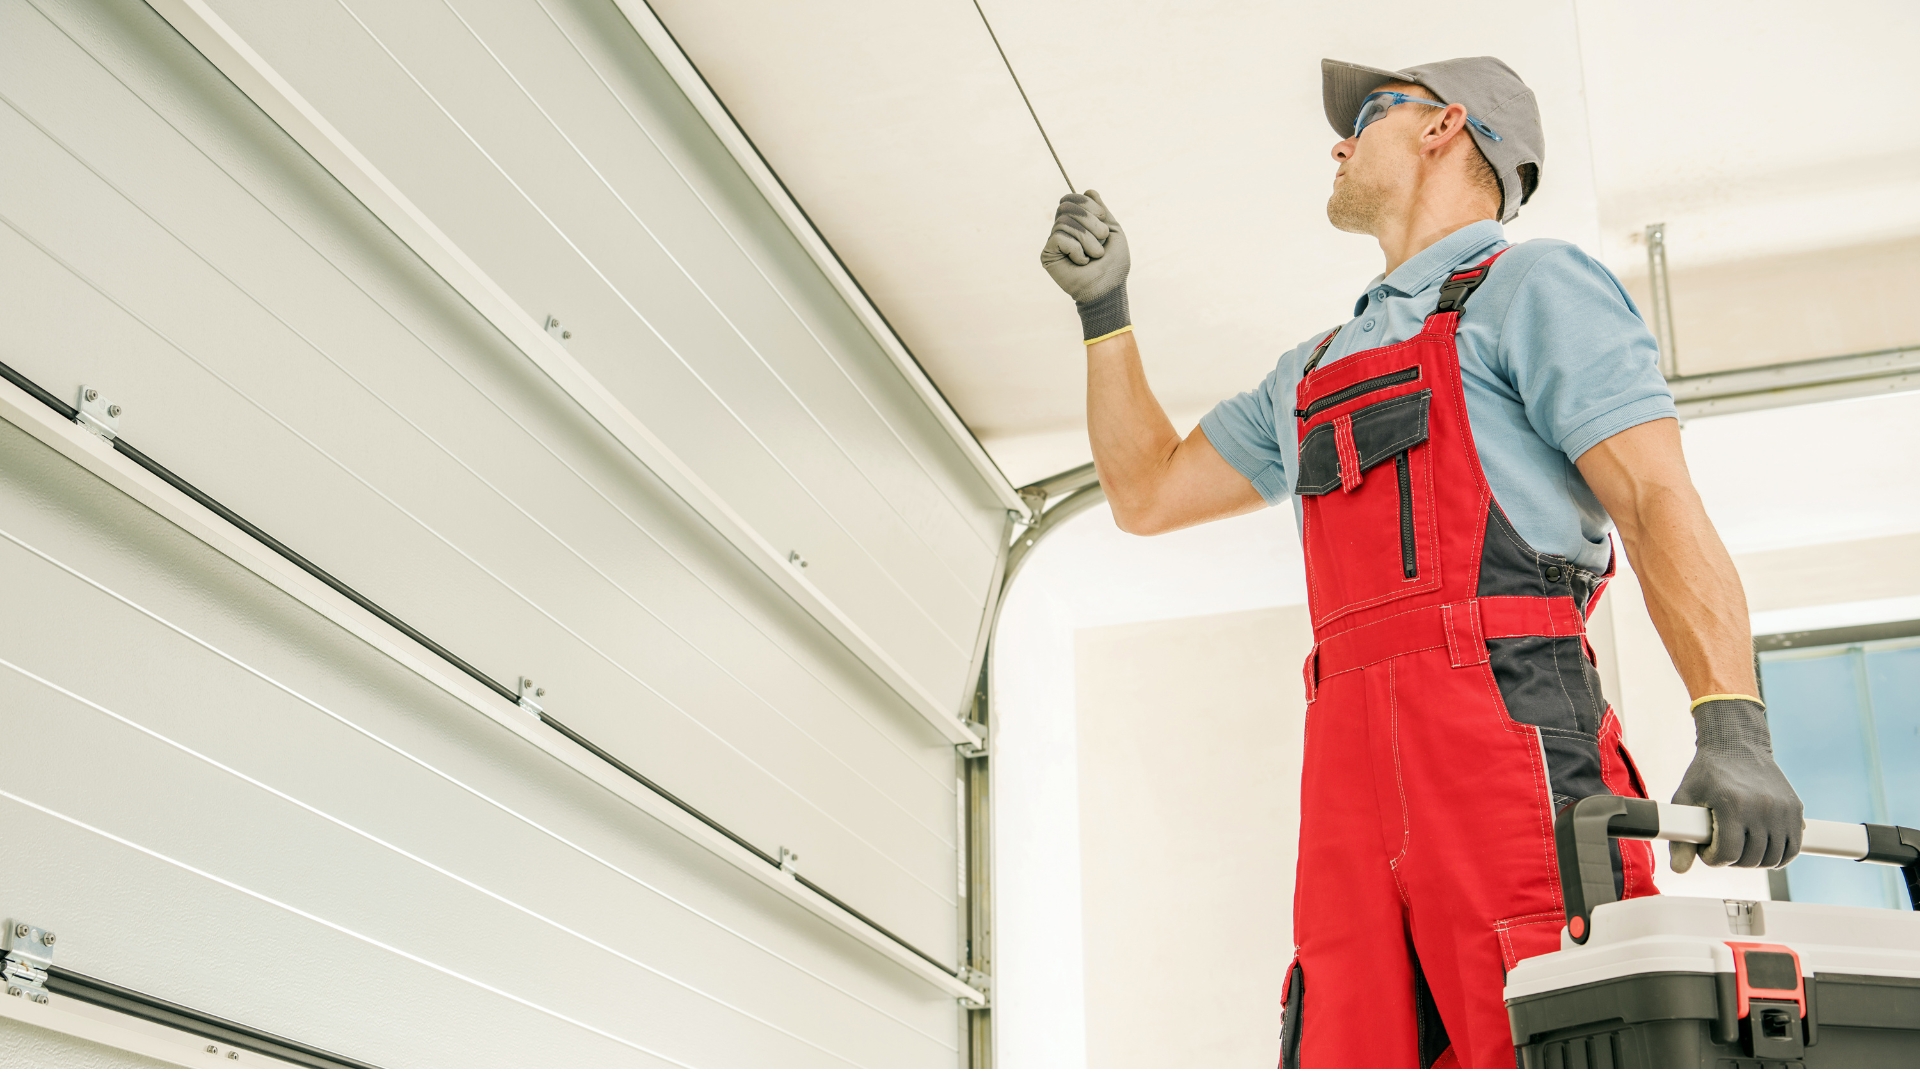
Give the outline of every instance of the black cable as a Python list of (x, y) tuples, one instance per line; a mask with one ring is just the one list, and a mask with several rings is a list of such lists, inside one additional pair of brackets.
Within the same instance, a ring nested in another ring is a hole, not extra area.
[[(113, 449), (188, 497), (496, 694), (518, 705), (519, 695), (388, 611), (117, 436), (112, 441)], [(542, 709), (534, 713), (548, 727), (769, 865), (784, 870), (784, 864), (575, 731)], [(819, 886), (794, 873), (794, 879), (815, 894), (950, 976), (959, 977), (956, 970), (938, 961)], [(57, 398), (5, 363), (0, 361), (0, 376), (72, 422), (77, 421), (79, 410)]]
[(1011, 64), (978, 0), (972, 1), (996, 48), (1017, 89), (1066, 184), (1070, 193), (1076, 190), (1019, 79)]

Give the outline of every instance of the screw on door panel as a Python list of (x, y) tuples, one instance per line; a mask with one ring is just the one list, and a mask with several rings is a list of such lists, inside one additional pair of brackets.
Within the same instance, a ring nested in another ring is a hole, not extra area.
[(549, 334), (562, 341), (570, 340), (573, 335), (571, 331), (564, 328), (556, 317), (549, 315), (546, 320), (544, 327)]

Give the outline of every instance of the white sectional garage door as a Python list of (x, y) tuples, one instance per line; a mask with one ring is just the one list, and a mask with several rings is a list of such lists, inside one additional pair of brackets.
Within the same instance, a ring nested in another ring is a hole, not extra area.
[[(796, 854), (798, 872), (918, 955), (903, 961), (794, 897), (806, 892), (630, 779), (548, 737), (552, 731), (440, 659), (356, 635), (225, 549), (113, 476), (112, 451), (12, 388), (0, 439), (0, 829), (7, 857), (0, 914), (59, 930), (57, 964), (377, 1065), (956, 1065), (955, 995), (912, 965), (960, 970), (961, 887), (954, 746), (1011, 496), (884, 348), (610, 2), (217, 2), (206, 8), (249, 44), (495, 293), (489, 311), (427, 262), (153, 10), (72, 0), (0, 0), (0, 361), (67, 402), (90, 386), (121, 407), (119, 436), (496, 681), (545, 690), (533, 703), (762, 855)], [(535, 318), (546, 354), (504, 329), (503, 309)]]

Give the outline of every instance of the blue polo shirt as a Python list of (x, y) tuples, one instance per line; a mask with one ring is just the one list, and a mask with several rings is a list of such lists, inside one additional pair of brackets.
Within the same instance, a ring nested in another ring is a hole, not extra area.
[[(1607, 269), (1571, 243), (1535, 239), (1503, 255), (1466, 305), (1456, 336), (1469, 422), (1492, 493), (1522, 537), (1537, 550), (1566, 557), (1597, 574), (1607, 568), (1610, 519), (1573, 463), (1596, 444), (1632, 426), (1678, 414), (1658, 365), (1657, 345), (1625, 289)], [(1413, 338), (1437, 305), (1440, 287), (1449, 271), (1480, 262), (1508, 245), (1498, 222), (1484, 220), (1459, 229), (1369, 285), (1329, 347), (1322, 367), (1358, 352)], [(1200, 423), (1211, 444), (1272, 504), (1290, 495), (1298, 469), (1295, 420), (1295, 388), (1324, 331), (1290, 349), (1257, 388), (1219, 403)]]

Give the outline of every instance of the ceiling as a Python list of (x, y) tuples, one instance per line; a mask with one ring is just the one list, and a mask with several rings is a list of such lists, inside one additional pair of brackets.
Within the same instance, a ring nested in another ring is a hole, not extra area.
[[(1920, 30), (1920, 6), (1900, 0), (1863, 0), (1845, 12), (1796, 3), (1470, 0), (1445, 7), (1221, 0), (1175, 6), (1138, 0), (980, 0), (1075, 185), (1099, 189), (1130, 233), (1135, 262), (1129, 293), (1152, 384), (1183, 431), (1218, 399), (1254, 385), (1284, 349), (1340, 321), (1381, 262), (1372, 240), (1335, 232), (1323, 218), (1334, 138), (1321, 113), (1318, 60), (1324, 55), (1392, 68), (1457, 55), (1498, 54), (1536, 89), (1548, 138), (1541, 187), (1508, 235), (1561, 237), (1588, 247), (1637, 287), (1646, 257), (1638, 235), (1646, 222), (1666, 221), (1683, 369), (1703, 370), (1920, 342), (1920, 308), (1870, 286), (1920, 274), (1920, 128), (1899, 96)], [(1063, 182), (970, 0), (651, 0), (655, 10), (960, 413), (1016, 484), (1086, 461), (1082, 357), (1074, 311), (1037, 264)], [(1750, 328), (1790, 291), (1815, 313), (1784, 332), (1754, 335)], [(1810, 256), (1836, 267), (1824, 294), (1794, 271)]]

